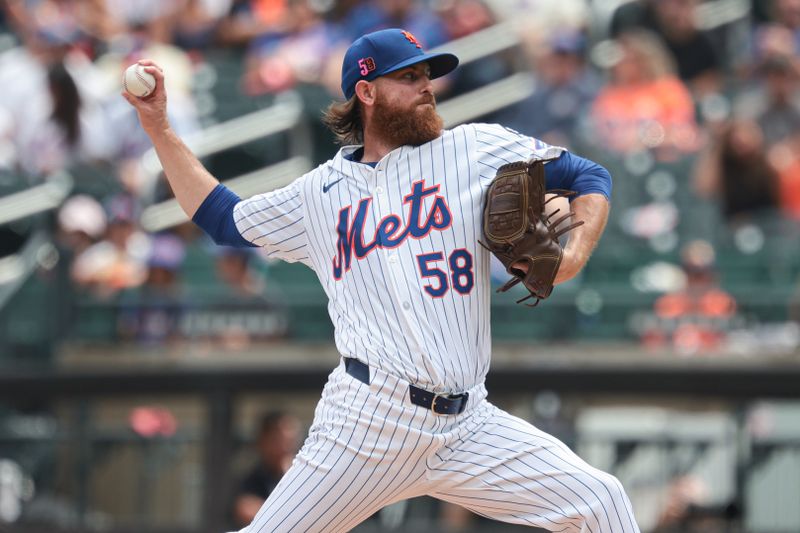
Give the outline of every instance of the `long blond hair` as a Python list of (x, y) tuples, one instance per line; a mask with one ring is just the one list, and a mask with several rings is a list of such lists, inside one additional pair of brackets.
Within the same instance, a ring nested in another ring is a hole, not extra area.
[(360, 103), (357, 96), (356, 95), (344, 102), (332, 102), (323, 113), (322, 121), (334, 134), (338, 143), (345, 145), (363, 143), (363, 123)]

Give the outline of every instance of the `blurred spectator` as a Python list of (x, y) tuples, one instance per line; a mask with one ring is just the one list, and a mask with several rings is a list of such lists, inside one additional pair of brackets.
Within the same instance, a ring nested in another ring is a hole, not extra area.
[(426, 50), (444, 43), (447, 39), (445, 28), (436, 12), (430, 9), (427, 4), (419, 0), (377, 0), (375, 1), (363, 1), (356, 5), (347, 17), (341, 21), (344, 37), (348, 43), (353, 41), (367, 33), (386, 28), (402, 28), (413, 34)]
[(677, 64), (677, 72), (680, 78), (699, 94), (717, 93), (721, 86), (720, 59), (708, 35), (698, 30), (696, 23), (695, 9), (699, 0), (638, 0), (623, 4), (613, 14), (610, 31), (612, 37), (618, 37), (631, 30), (639, 28), (653, 32), (662, 38)]
[(289, 0), (284, 23), (279, 31), (274, 31), (255, 38), (252, 42), (248, 53), (244, 84), (246, 93), (253, 95), (278, 92), (288, 89), (299, 83), (318, 83), (321, 79), (333, 46), (340, 39), (340, 35), (332, 25), (324, 21), (320, 13), (316, 11), (311, 0)]
[(173, 44), (184, 50), (204, 50), (215, 44), (216, 36), (222, 17), (230, 7), (230, 0), (182, 0), (182, 5), (170, 15), (170, 30)]
[(585, 27), (589, 23), (592, 12), (592, 8), (586, 0), (560, 0), (556, 2), (552, 0), (490, 0), (490, 4), (499, 19), (512, 21), (527, 34), (537, 35), (547, 33), (554, 29)]
[(285, 336), (288, 328), (288, 318), (284, 310), (272, 299), (267, 297), (266, 285), (264, 280), (250, 264), (256, 254), (249, 248), (216, 247), (212, 253), (216, 256), (215, 264), (217, 279), (222, 282), (215, 285), (211, 298), (200, 307), (187, 311), (182, 322), (182, 330), (185, 336), (195, 341), (203, 341), (203, 347), (221, 347), (227, 354), (247, 348), (254, 342), (263, 342)]
[(41, 153), (30, 153), (39, 163), (41, 170), (51, 171), (70, 166), (79, 161), (106, 160), (110, 155), (105, 118), (99, 103), (84, 101), (72, 76), (63, 63), (57, 63), (50, 66), (47, 73), (48, 88), (52, 102), (51, 120), (38, 132), (42, 137), (36, 136), (32, 141), (32, 149), (41, 148), (53, 150), (48, 166), (41, 166), (42, 157), (48, 157)]
[(776, 169), (769, 161), (763, 135), (758, 124), (748, 121), (733, 121), (721, 127), (721, 131), (703, 152), (696, 163), (694, 175), (694, 188), (702, 197), (719, 197), (723, 214), (730, 222), (762, 210), (777, 208), (779, 204), (779, 182), (780, 178)]
[(159, 348), (176, 342), (181, 339), (179, 327), (181, 318), (187, 304), (181, 289), (179, 274), (185, 254), (185, 247), (179, 238), (170, 234), (161, 234), (153, 237), (147, 262), (146, 279), (141, 286), (123, 292), (121, 296), (121, 309), (118, 326), (120, 337), (124, 340), (133, 341), (145, 347)]
[(553, 34), (542, 49), (532, 51), (536, 81), (534, 92), (531, 96), (503, 111), (497, 118), (499, 122), (520, 132), (543, 140), (554, 145), (569, 146), (581, 118), (600, 89), (600, 81), (587, 66), (584, 55), (586, 43), (583, 35), (575, 31), (567, 30)]
[(92, 40), (92, 57), (96, 57), (100, 53), (105, 50), (109, 43), (120, 30), (116, 22), (109, 11), (106, 0), (77, 0), (77, 4), (80, 6), (82, 17), (82, 27), (86, 33)]
[(497, 23), (497, 18), (487, 4), (480, 0), (453, 0), (448, 2), (444, 2), (438, 6), (441, 19), (446, 35), (446, 40), (450, 41), (462, 38), (489, 27)]
[(32, 36), (25, 45), (0, 54), (0, 84), (5, 88), (4, 97), (0, 102), (0, 107), (12, 123), (11, 142), (14, 150), (13, 164), (17, 170), (31, 176), (43, 176), (81, 161), (108, 160), (110, 153), (110, 144), (107, 135), (108, 131), (99, 96), (93, 84), (96, 71), (83, 53), (71, 50), (71, 43), (44, 31)]
[(655, 529), (653, 533), (724, 533), (739, 529), (734, 524), (741, 519), (741, 511), (735, 502), (719, 505), (710, 503), (710, 488), (706, 482), (697, 475), (690, 474), (676, 475), (665, 488), (665, 501)]
[(787, 57), (792, 59), (796, 64), (798, 60), (797, 55), (799, 50), (794, 33), (789, 29), (780, 25), (772, 23), (768, 23), (760, 26), (754, 30), (751, 45), (752, 51), (750, 70), (744, 70), (745, 77), (759, 77), (758, 66), (762, 64), (767, 60), (774, 57)]
[(459, 505), (443, 501), (437, 501), (439, 510), (438, 525), (441, 531), (447, 533), (452, 533), (468, 531), (473, 531), (481, 527), (479, 524), (486, 524), (490, 521)]
[(287, 11), (286, 4), (288, 0), (232, 0), (228, 12), (221, 20), (218, 28), (217, 35), (219, 42), (225, 45), (240, 47), (245, 47), (256, 37), (278, 28), (282, 23)]
[[(77, 165), (120, 162), (120, 138), (136, 132), (139, 128), (121, 127), (112, 120), (114, 103), (118, 101), (121, 69), (106, 78), (104, 69), (91, 61), (95, 49), (83, 45), (87, 32), (94, 31), (93, 39), (100, 39), (103, 32), (110, 33), (106, 26), (104, 4), (101, 0), (73, 1), (46, 1), (30, 3), (35, 9), (23, 11), (23, 45), (0, 56), (0, 81), (6, 89), (0, 108), (4, 108), (0, 114), (8, 117), (12, 126), (13, 165), (16, 170), (32, 176), (39, 176)], [(129, 107), (122, 102), (125, 110), (130, 113)]]
[(101, 205), (91, 197), (86, 195), (77, 195), (66, 200), (59, 210), (57, 217), (57, 239), (61, 247), (78, 256), (100, 239), (106, 231), (106, 215)]
[[(754, 198), (760, 198), (775, 187), (776, 202), (787, 216), (800, 220), (800, 123), (800, 73), (796, 57), (773, 50), (763, 57), (756, 72), (758, 76), (749, 90), (743, 92), (735, 101), (735, 116), (746, 124), (753, 120), (757, 123), (763, 138), (755, 158), (761, 159), (766, 168), (762, 173), (764, 177), (761, 187), (754, 181), (754, 187), (763, 191)], [(716, 175), (712, 164), (711, 169), (698, 183), (704, 193), (706, 184), (713, 190)], [(768, 207), (774, 203), (766, 201)], [(712, 154), (705, 154), (713, 160)]]
[[(452, 74), (434, 81), (434, 87), (438, 98), (445, 94), (452, 95), (461, 94), (500, 80), (514, 73), (516, 67), (513, 52), (494, 54), (463, 64)], [(482, 0), (454, 0), (441, 4), (439, 12), (445, 33), (444, 40), (449, 41), (455, 40), (493, 26), (498, 22), (494, 14)], [(495, 116), (489, 119), (494, 122), (499, 121)]]
[(137, 228), (138, 215), (135, 202), (131, 197), (117, 196), (110, 200), (108, 206), (107, 228), (103, 239), (76, 256), (72, 269), (72, 279), (77, 285), (88, 289), (96, 296), (102, 298), (110, 298), (122, 290), (140, 286), (145, 281), (147, 274), (147, 261), (150, 250), (149, 238)]
[(772, 15), (775, 21), (794, 31), (799, 38), (800, 36), (800, 1), (796, 0), (772, 0), (771, 4), (772, 10)]
[(769, 21), (758, 26), (756, 32), (756, 41), (763, 46), (759, 47), (762, 52), (795, 53), (800, 52), (800, 0), (771, 0), (766, 2), (769, 6)]
[(604, 147), (621, 154), (651, 149), (659, 160), (669, 160), (696, 150), (698, 134), (693, 101), (687, 87), (674, 75), (674, 64), (658, 37), (642, 30), (621, 35), (611, 52), (610, 84), (601, 89), (592, 107), (591, 113), (593, 142), (601, 143)]
[(0, 4), (0, 30), (5, 31), (12, 31), (21, 36), (24, 25), (23, 20), (25, 13), (23, 4), (24, 0), (6, 0)]
[(262, 298), (265, 291), (265, 281), (255, 273), (249, 264), (254, 253), (248, 248), (239, 248), (221, 247), (217, 253), (216, 268), (218, 277), (225, 285), (228, 292), (237, 298)]
[(800, 222), (800, 133), (778, 145), (770, 151), (770, 161), (775, 167), (779, 176), (779, 195), (780, 205), (784, 215)]
[(256, 442), (256, 452), (260, 461), (241, 482), (236, 492), (233, 508), (234, 519), (238, 527), (247, 526), (253, 519), (261, 506), (289, 468), (298, 450), (301, 437), (301, 425), (297, 418), (285, 412), (277, 411), (266, 414), (261, 421)]
[(71, 43), (89, 56), (93, 56), (94, 49), (105, 36), (105, 11), (102, 7), (101, 0), (25, 0), (10, 2), (7, 8), (12, 24), (19, 36), (28, 42), (35, 36), (44, 37), (49, 40)]
[(147, 41), (154, 42), (167, 43), (171, 41), (171, 17), (181, 9), (183, 0), (104, 0), (108, 12), (112, 17), (117, 30), (116, 35), (122, 42), (131, 39), (130, 30), (146, 31)]
[[(187, 96), (190, 86), (191, 66), (180, 68), (179, 62), (148, 48), (152, 33), (146, 23), (141, 23), (134, 32), (125, 17), (129, 15), (135, 20), (152, 20), (148, 14), (115, 7), (111, 0), (35, 0), (26, 4), (18, 16), (23, 45), (0, 55), (0, 82), (6, 89), (0, 105), (0, 113), (11, 126), (10, 144), (13, 149), (13, 158), (3, 157), (4, 163), (27, 175), (41, 176), (79, 164), (112, 163), (119, 171), (121, 180), (128, 189), (138, 193), (142, 187), (137, 165), (128, 164), (150, 146), (135, 123), (135, 114), (119, 96), (121, 71), (143, 51), (160, 61), (170, 70), (169, 82), (178, 97), (170, 100), (170, 113), (181, 129), (189, 130), (193, 111)], [(113, 51), (92, 62), (95, 53), (106, 46), (97, 39), (114, 39), (107, 44)], [(132, 5), (141, 7), (141, 2), (126, 2), (125, 7)], [(118, 19), (108, 18), (113, 13)]]
[(708, 496), (708, 489), (700, 478), (689, 475), (685, 475), (674, 478), (666, 488), (665, 501), (658, 521), (657, 528), (662, 531), (670, 531), (677, 527), (687, 527), (691, 508), (707, 500)]
[(794, 57), (774, 54), (764, 59), (760, 65), (755, 87), (738, 97), (736, 103), (736, 116), (757, 121), (763, 133), (765, 145), (769, 147), (800, 133), (800, 73)]
[(715, 262), (715, 253), (713, 248), (708, 242), (699, 240), (688, 243), (682, 250), (681, 256), (685, 282), (675, 290), (662, 296), (654, 304), (655, 322), (643, 332), (642, 341), (647, 348), (660, 348), (668, 346), (683, 354), (692, 354), (712, 351), (722, 347), (737, 308), (734, 298), (718, 286)]
[(800, 60), (798, 56), (800, 52), (800, 0), (767, 0), (759, 3), (761, 10), (756, 10), (754, 25), (750, 34), (749, 49), (745, 58), (746, 62), (738, 69), (741, 78), (759, 83), (764, 75), (763, 66), (769, 63), (772, 58), (787, 58), (793, 63), (795, 72), (800, 70)]

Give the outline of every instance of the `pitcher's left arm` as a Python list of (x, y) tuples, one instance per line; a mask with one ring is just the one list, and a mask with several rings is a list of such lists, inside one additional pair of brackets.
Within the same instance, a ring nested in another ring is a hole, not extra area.
[(558, 159), (548, 162), (544, 165), (546, 189), (563, 189), (575, 191), (577, 195), (571, 199), (570, 207), (574, 214), (571, 220), (585, 222), (568, 233), (568, 241), (563, 253), (562, 261), (554, 284), (562, 283), (576, 276), (585, 265), (598, 242), (606, 225), (609, 213), (612, 182), (609, 172), (602, 166), (592, 161), (564, 151)]

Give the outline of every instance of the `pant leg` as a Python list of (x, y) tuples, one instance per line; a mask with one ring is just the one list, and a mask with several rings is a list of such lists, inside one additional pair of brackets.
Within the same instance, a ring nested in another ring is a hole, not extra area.
[(430, 475), (437, 488), (429, 495), (466, 507), (478, 514), (502, 521), (533, 526), (556, 532), (595, 533), (639, 533), (630, 503), (618, 479), (590, 466), (554, 437), (484, 401), (474, 417), (435, 455), (436, 461), (429, 463)]
[(348, 531), (386, 505), (402, 499), (422, 494), (425, 490), (418, 487), (425, 476), (425, 457), (441, 444), (441, 439), (436, 439), (429, 434), (415, 429), (420, 424), (418, 412), (390, 398), (396, 383), (372, 383), (370, 387), (344, 373), (340, 366), (331, 376), (315, 413), (315, 418), (306, 441), (291, 467), (259, 511), (253, 522), (239, 533), (308, 532), (328, 532)]

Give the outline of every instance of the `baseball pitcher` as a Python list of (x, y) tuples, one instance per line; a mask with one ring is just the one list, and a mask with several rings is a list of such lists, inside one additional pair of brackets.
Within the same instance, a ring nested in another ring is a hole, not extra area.
[[(144, 99), (125, 94), (153, 143), (179, 204), (219, 244), (263, 247), (273, 257), (304, 264), (315, 271), (327, 295), (340, 361), (325, 386), (306, 441), (289, 470), (244, 532), (346, 532), (383, 507), (399, 500), (428, 494), (494, 519), (558, 532), (638, 533), (630, 502), (617, 478), (589, 466), (558, 440), (487, 402), (484, 381), (491, 360), (489, 259), (494, 252), (513, 278), (508, 287), (520, 282), (536, 300), (547, 297), (555, 284), (571, 279), (583, 268), (607, 221), (611, 180), (607, 171), (595, 163), (495, 124), (467, 124), (445, 131), (430, 81), (456, 69), (459, 60), (450, 53), (426, 53), (411, 33), (395, 28), (364, 35), (350, 46), (343, 61), (341, 86), (346, 101), (330, 105), (324, 119), (343, 146), (336, 156), (284, 188), (242, 200), (211, 176), (172, 130), (167, 119), (163, 72), (154, 62), (140, 62), (158, 81), (154, 93)], [(571, 191), (571, 213), (547, 217), (544, 191)], [(569, 243), (563, 250), (556, 240), (565, 215), (573, 215)]]

